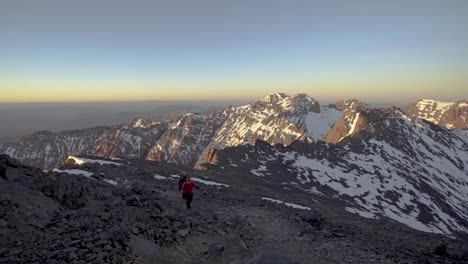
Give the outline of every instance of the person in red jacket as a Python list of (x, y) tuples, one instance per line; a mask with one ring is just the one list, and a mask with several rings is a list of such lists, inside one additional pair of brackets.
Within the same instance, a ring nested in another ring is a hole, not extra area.
[(182, 195), (184, 200), (185, 198), (187, 208), (190, 209), (191, 207), (191, 203), (193, 199), (193, 190), (195, 189), (199, 189), (199, 186), (192, 181), (190, 177), (187, 176), (185, 181), (182, 185)]

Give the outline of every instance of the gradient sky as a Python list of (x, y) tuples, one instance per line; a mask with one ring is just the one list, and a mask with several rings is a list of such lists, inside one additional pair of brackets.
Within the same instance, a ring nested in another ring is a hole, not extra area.
[(432, 98), (442, 100), (456, 100), (468, 97), (468, 0), (384, 1), (332, 1), (276, 1), (170, 0), (166, 1), (148, 0), (0, 0), (0, 102), (61, 101), (235, 99), (257, 98), (279, 90), (290, 94), (304, 92), (317, 99), (330, 100), (358, 98), (364, 101), (413, 101), (420, 98)]

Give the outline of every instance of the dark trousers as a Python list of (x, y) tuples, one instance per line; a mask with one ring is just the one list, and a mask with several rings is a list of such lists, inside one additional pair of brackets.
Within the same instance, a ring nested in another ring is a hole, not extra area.
[(191, 208), (191, 203), (193, 199), (193, 194), (182, 194), (182, 197), (185, 201), (186, 199), (186, 204), (187, 208)]

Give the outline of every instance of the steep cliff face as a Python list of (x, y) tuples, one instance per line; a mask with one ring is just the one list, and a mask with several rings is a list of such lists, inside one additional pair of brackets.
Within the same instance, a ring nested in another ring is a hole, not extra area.
[(455, 102), (442, 102), (434, 100), (422, 99), (415, 103), (410, 105), (407, 110), (408, 115), (422, 119), (424, 119), (435, 124), (451, 129), (468, 129), (468, 100), (463, 100)]
[(222, 118), (212, 117), (196, 114), (187, 114), (171, 125), (150, 150), (146, 158), (150, 160), (166, 162), (187, 166), (194, 166), (214, 136), (218, 129), (225, 120)]
[(357, 132), (363, 127), (365, 127), (367, 123), (365, 113), (361, 112), (352, 111), (348, 111), (343, 115), (327, 133), (322, 140), (331, 144), (337, 144), (347, 137), (352, 136)]
[(150, 150), (168, 128), (169, 124), (140, 119), (136, 119), (122, 125), (112, 128), (103, 135), (97, 143), (74, 154), (84, 154), (109, 158), (123, 158), (143, 159), (147, 156)]
[(359, 129), (366, 127), (367, 121), (366, 113), (370, 108), (369, 106), (363, 103), (356, 99), (349, 100), (341, 101), (332, 106), (344, 113), (341, 116), (326, 133), (323, 137), (322, 141), (332, 144), (337, 144), (347, 137), (354, 135)]

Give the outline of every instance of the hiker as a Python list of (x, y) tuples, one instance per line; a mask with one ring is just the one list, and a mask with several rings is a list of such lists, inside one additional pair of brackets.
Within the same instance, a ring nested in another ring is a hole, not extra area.
[(182, 190), (182, 186), (185, 181), (186, 181), (187, 175), (185, 173), (181, 173), (183, 174), (181, 175), (178, 182), (179, 190), (180, 191)]
[(186, 201), (186, 205), (189, 210), (191, 207), (191, 203), (193, 199), (193, 190), (194, 188), (199, 189), (199, 186), (192, 181), (190, 177), (186, 176), (186, 180), (185, 181), (182, 185), (181, 190), (182, 188), (182, 196)]

